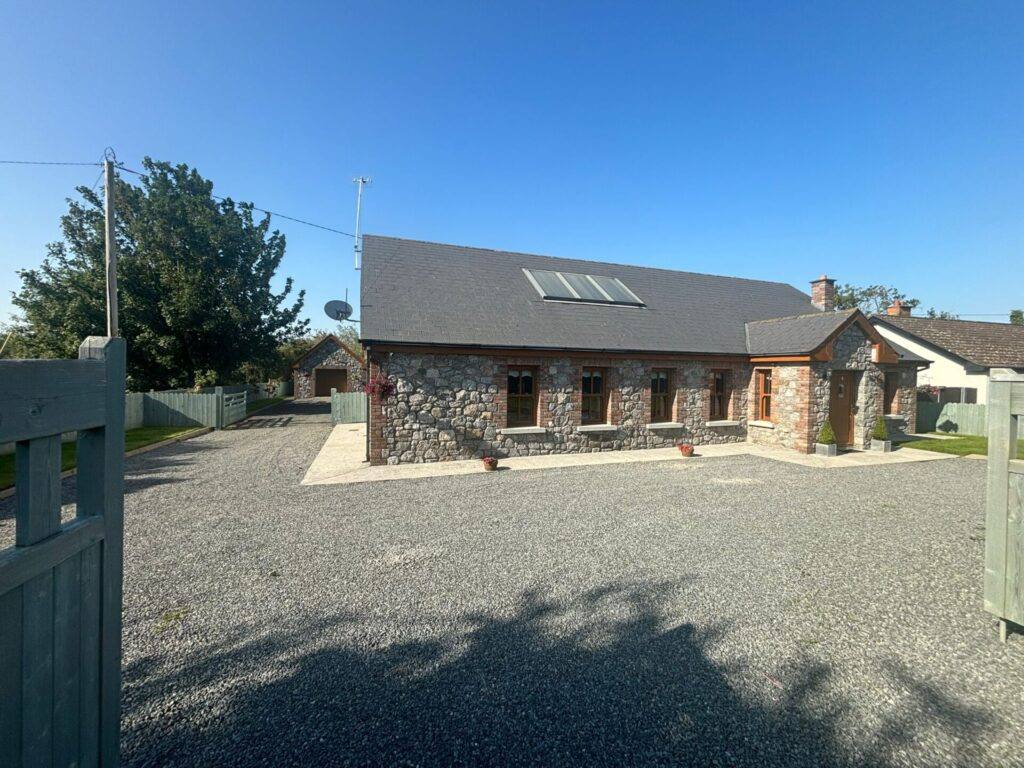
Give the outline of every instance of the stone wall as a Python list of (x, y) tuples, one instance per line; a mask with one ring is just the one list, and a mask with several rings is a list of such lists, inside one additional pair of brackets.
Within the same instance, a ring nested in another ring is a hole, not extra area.
[[(542, 357), (422, 354), (401, 352), (375, 356), (371, 364), (371, 377), (378, 369), (394, 383), (395, 393), (383, 398), (371, 397), (371, 463), (414, 463), (490, 456), (500, 457), (664, 447), (682, 443), (705, 444), (745, 441), (750, 365), (736, 363), (722, 364), (683, 359), (657, 360), (566, 357)], [(536, 374), (538, 418), (535, 430), (507, 430), (507, 373), (509, 366), (531, 366)], [(602, 367), (607, 383), (607, 428), (581, 425), (582, 394), (581, 381), (583, 367)], [(670, 369), (674, 395), (673, 422), (676, 426), (650, 428), (652, 369)], [(737, 424), (709, 426), (711, 371), (726, 370), (731, 381), (729, 418)]]
[[(749, 428), (749, 441), (759, 444), (782, 447), (808, 453), (808, 429), (811, 371), (807, 365), (793, 364), (777, 364), (775, 365), (755, 366), (748, 390), (751, 424)], [(772, 418), (770, 423), (757, 422), (757, 370), (772, 370)]]
[(313, 372), (317, 367), (336, 368), (345, 368), (347, 372), (349, 391), (359, 390), (365, 379), (363, 360), (348, 351), (337, 340), (329, 338), (301, 359), (293, 372), (293, 393), (296, 398), (305, 398), (314, 397)]
[(899, 375), (899, 382), (896, 400), (896, 414), (890, 418), (890, 426), (893, 430), (908, 433), (916, 432), (917, 392), (917, 364), (903, 363), (898, 366), (887, 366), (886, 370), (897, 370)]
[[(755, 367), (773, 370), (773, 424), (769, 427), (750, 425), (750, 440), (756, 443), (779, 446), (810, 453), (829, 414), (832, 372), (839, 370), (854, 371), (856, 398), (853, 410), (854, 424), (852, 439), (854, 447), (868, 447), (875, 421), (884, 409), (884, 373), (882, 368), (872, 361), (873, 343), (858, 325), (853, 324), (832, 342), (832, 360), (807, 364), (780, 364)], [(916, 397), (916, 373), (913, 367), (900, 366), (901, 376), (900, 397), (901, 407), (916, 410), (916, 404), (906, 404), (908, 399)], [(755, 393), (756, 377), (752, 377), (750, 390), (751, 420), (756, 406)]]

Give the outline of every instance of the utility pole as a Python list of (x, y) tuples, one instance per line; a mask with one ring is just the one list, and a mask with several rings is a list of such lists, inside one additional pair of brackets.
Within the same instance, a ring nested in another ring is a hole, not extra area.
[(368, 177), (361, 176), (353, 179), (353, 183), (357, 183), (357, 199), (355, 229), (355, 244), (354, 248), (355, 262), (355, 269), (360, 271), (361, 267), (362, 244), (360, 230), (361, 210), (361, 201), (364, 185), (371, 183), (373, 181)]
[(117, 246), (115, 234), (115, 208), (114, 204), (115, 190), (115, 179), (114, 162), (111, 151), (105, 158), (104, 163), (105, 191), (105, 254), (106, 278), (107, 337), (118, 337), (118, 331), (117, 255)]

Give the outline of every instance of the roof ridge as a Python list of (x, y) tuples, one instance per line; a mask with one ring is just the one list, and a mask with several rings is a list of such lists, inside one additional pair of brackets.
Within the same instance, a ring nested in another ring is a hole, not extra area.
[(890, 315), (886, 313), (874, 313), (869, 316), (883, 321), (892, 320), (909, 320), (916, 321), (920, 320), (932, 322), (967, 323), (1013, 328), (1020, 328), (1024, 329), (1024, 326), (1018, 326), (1009, 322), (970, 320), (959, 318), (947, 318), (907, 315), (909, 316)]
[(812, 313), (805, 313), (750, 321), (746, 321), (744, 325), (775, 322), (810, 317), (831, 317), (848, 316), (858, 311), (855, 307), (854, 309), (838, 310), (830, 312), (824, 311), (820, 311)]
[(494, 248), (478, 246), (470, 246), (411, 238), (406, 238), (366, 233), (363, 238), (372, 238), (446, 247), (471, 251), (485, 251), (498, 255), (508, 255), (525, 256), (564, 261), (587, 262), (594, 264), (647, 270), (694, 276), (720, 278), (767, 285), (776, 285), (785, 286), (801, 293), (796, 287), (787, 282), (692, 271), (618, 262), (598, 261), (591, 259), (568, 257), (518, 251), (507, 251)]

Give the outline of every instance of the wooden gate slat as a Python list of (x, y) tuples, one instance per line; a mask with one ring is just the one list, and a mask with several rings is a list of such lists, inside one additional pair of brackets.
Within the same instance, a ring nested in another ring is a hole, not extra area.
[(17, 443), (16, 448), (16, 545), (20, 547), (31, 545), (56, 533), (60, 525), (60, 500), (61, 435), (57, 434)]
[(54, 578), (51, 570), (26, 582), (23, 587), (22, 706), (23, 710), (22, 737), (22, 767), (31, 768), (52, 765), (53, 729), (53, 638)]
[(100, 662), (101, 602), (101, 544), (94, 544), (81, 552), (80, 591), (81, 599), (80, 628), (80, 697), (79, 714), (80, 736), (80, 768), (93, 768), (99, 765), (99, 731), (101, 699), (99, 666)]
[(19, 765), (21, 758), (22, 711), (22, 587), (17, 587), (5, 593), (0, 593), (0, 631), (0, 664), (0, 765), (5, 766)]
[(81, 634), (80, 569), (81, 555), (76, 554), (56, 567), (54, 575), (54, 670), (53, 679), (54, 695), (53, 708), (54, 730), (54, 766), (75, 766), (79, 764), (80, 651)]

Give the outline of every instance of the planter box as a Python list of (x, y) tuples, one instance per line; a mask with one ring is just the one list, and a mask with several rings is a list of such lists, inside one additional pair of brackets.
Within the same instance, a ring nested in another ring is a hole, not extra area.
[(892, 440), (881, 440), (871, 439), (871, 450), (881, 452), (891, 452), (892, 448)]
[(820, 456), (835, 457), (838, 453), (838, 448), (837, 444), (827, 444), (815, 443), (815, 454)]

